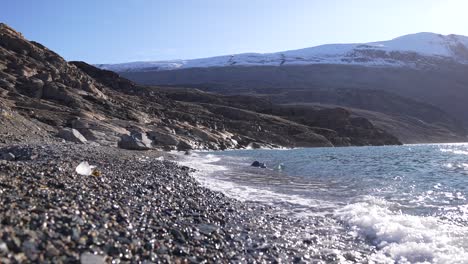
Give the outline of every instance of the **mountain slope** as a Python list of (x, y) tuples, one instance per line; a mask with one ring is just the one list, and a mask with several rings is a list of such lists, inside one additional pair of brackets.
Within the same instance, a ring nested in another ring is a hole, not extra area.
[(398, 108), (392, 114), (411, 118), (405, 120), (422, 119), (417, 106), (423, 103), (440, 109), (451, 117), (440, 120), (429, 120), (428, 124), (437, 126), (443, 129), (435, 133), (441, 135), (440, 131), (446, 128), (465, 139), (465, 131), (453, 127), (468, 126), (468, 74), (468, 37), (457, 35), (443, 35), (431, 33), (419, 33), (405, 36), (386, 41), (357, 44), (333, 44), (303, 49), (269, 54), (244, 54), (185, 61), (157, 62), (142, 62), (112, 65), (99, 65), (99, 67), (113, 70), (138, 83), (148, 85), (161, 85), (193, 87), (208, 91), (226, 94), (246, 94), (275, 97), (282, 95), (285, 103), (319, 103), (344, 106), (374, 111), (375, 109), (364, 104), (356, 105), (336, 101), (341, 98), (338, 91), (335, 98), (318, 96), (312, 98), (310, 94), (319, 94), (326, 90), (354, 89), (360, 91), (376, 90), (415, 101), (415, 107)]
[(119, 64), (98, 64), (100, 68), (119, 72), (138, 71), (153, 71), (208, 67), (245, 66), (277, 66), (323, 64), (337, 64), (354, 65), (408, 67), (431, 67), (442, 62), (449, 62), (468, 63), (468, 37), (457, 35), (443, 35), (432, 33), (418, 33), (400, 37), (387, 41), (351, 44), (331, 44), (297, 50), (263, 54), (257, 53), (249, 53), (190, 60), (181, 60), (125, 63)]
[[(343, 88), (359, 90), (376, 90), (394, 94), (439, 108), (464, 124), (468, 126), (468, 107), (466, 103), (468, 99), (468, 65), (458, 64), (440, 64), (439, 68), (425, 69), (419, 69), (388, 67), (367, 67), (352, 65), (313, 65), (277, 67), (269, 66), (196, 68), (168, 71), (142, 72), (125, 72), (120, 74), (136, 82), (149, 85), (177, 85), (198, 88), (208, 91), (229, 94), (243, 94), (247, 93), (256, 94), (285, 93), (290, 94), (296, 91), (309, 91), (313, 93), (318, 90)], [(414, 109), (409, 112), (399, 114), (410, 115), (418, 109)], [(321, 101), (308, 101), (319, 103)]]
[[(171, 99), (169, 92), (162, 92), (156, 88), (136, 85), (112, 72), (98, 69), (83, 62), (67, 62), (57, 54), (38, 43), (26, 40), (22, 35), (4, 24), (0, 24), (0, 141), (4, 143), (38, 141), (55, 141), (63, 128), (76, 129), (89, 141), (95, 144), (116, 146), (119, 140), (124, 139), (126, 135), (147, 135), (153, 147), (168, 149), (215, 149), (282, 146), (289, 147), (301, 147), (364, 145), (401, 144), (397, 138), (378, 128), (353, 123), (353, 118), (345, 113), (337, 124), (348, 127), (342, 131), (307, 125), (282, 117), (255, 111), (238, 103), (244, 98), (235, 99), (232, 105), (225, 97), (212, 94), (205, 94), (201, 97), (218, 98), (216, 103), (183, 102)], [(330, 112), (341, 112), (340, 108)], [(259, 99), (249, 98), (254, 102)], [(352, 130), (353, 134), (345, 134)]]
[[(325, 125), (316, 118), (317, 110), (334, 109), (338, 108), (346, 109), (351, 117), (363, 117), (369, 120), (375, 125), (397, 136), (403, 143), (452, 142), (460, 142), (466, 140), (466, 131), (458, 121), (436, 107), (381, 91), (375, 90), (343, 89), (319, 89), (315, 90), (303, 89), (270, 89), (258, 90), (254, 102), (249, 94), (253, 92), (249, 89), (236, 89), (230, 93), (222, 89), (220, 91), (231, 95), (221, 97), (224, 103), (233, 106), (273, 115), (281, 116), (297, 122), (319, 127)], [(217, 104), (221, 96), (213, 96), (195, 89), (158, 88), (164, 91), (172, 91), (166, 95), (174, 100), (192, 102)]]

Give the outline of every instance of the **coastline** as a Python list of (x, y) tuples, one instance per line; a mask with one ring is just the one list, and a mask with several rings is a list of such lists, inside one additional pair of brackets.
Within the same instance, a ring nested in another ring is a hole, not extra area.
[[(254, 168), (245, 163), (253, 157), (266, 157), (257, 153), (244, 159), (240, 166), (232, 167), (232, 159), (203, 152), (185, 156), (181, 153), (150, 151), (132, 151), (109, 147), (56, 142), (13, 145), (0, 145), (0, 153), (14, 153), (15, 160), (0, 160), (0, 201), (3, 205), (0, 216), (0, 263), (54, 262), (95, 263), (127, 262), (158, 263), (197, 263), (205, 261), (210, 263), (294, 262), (298, 263), (319, 262), (346, 263), (380, 260), (384, 263), (392, 263), (399, 255), (412, 258), (443, 259), (445, 250), (458, 246), (456, 238), (446, 234), (447, 229), (452, 235), (462, 231), (450, 222), (440, 222), (437, 217), (403, 214), (391, 210), (391, 203), (377, 197), (364, 194), (331, 206), (313, 201), (327, 201), (320, 196), (320, 190), (329, 190), (325, 185), (309, 185), (314, 196), (295, 196), (294, 192), (283, 193), (280, 189), (271, 189), (268, 180), (290, 179), (298, 177), (269, 170)], [(86, 160), (100, 172), (95, 175), (84, 176), (76, 173), (76, 166)], [(453, 149), (438, 148), (445, 145), (434, 145), (442, 153), (466, 154)], [(428, 235), (425, 241), (413, 241), (416, 235)], [(448, 240), (446, 244), (433, 244), (440, 238)], [(265, 185), (257, 185), (260, 180), (267, 180)], [(380, 242), (390, 241), (384, 246), (379, 248)], [(192, 164), (186, 163), (186, 159), (192, 159)], [(412, 243), (417, 243), (419, 247), (411, 247)], [(376, 241), (367, 241), (370, 236)]]
[[(191, 174), (202, 186), (214, 191), (222, 193), (228, 197), (242, 202), (257, 203), (273, 207), (278, 213), (288, 215), (293, 218), (304, 220), (304, 217), (308, 217), (323, 216), (329, 212), (320, 212), (315, 209), (320, 208), (331, 207), (332, 205), (322, 201), (310, 199), (306, 199), (298, 195), (281, 193), (270, 189), (266, 182), (258, 182), (255, 184), (247, 184), (241, 179), (245, 177), (254, 178), (259, 178), (263, 181), (268, 181), (269, 176), (274, 181), (281, 179), (289, 180), (296, 178), (274, 168), (261, 169), (250, 166), (254, 159), (255, 154), (253, 152), (251, 157), (239, 160), (227, 155), (223, 155), (224, 152), (216, 151), (207, 152), (206, 151), (195, 152), (190, 155), (179, 155), (177, 163), (195, 169)], [(298, 149), (258, 149), (259, 151), (298, 150)], [(290, 215), (292, 210), (296, 210), (296, 214)], [(232, 150), (235, 151), (245, 151), (243, 150)], [(256, 151), (254, 150), (244, 150), (247, 151)]]
[[(46, 145), (34, 144), (28, 145), (2, 146), (0, 150), (15, 154), (17, 160), (0, 162), (1, 189), (0, 200), (4, 205), (1, 213), (0, 261), (14, 259), (19, 262), (54, 260), (59, 261), (88, 263), (89, 258), (98, 263), (105, 263), (113, 260), (161, 262), (250, 262), (307, 261), (310, 257), (312, 241), (296, 236), (306, 227), (274, 212), (273, 208), (255, 203), (240, 202), (201, 186), (190, 173), (191, 169), (167, 160), (173, 154), (154, 151), (142, 152), (129, 151), (113, 148), (61, 143), (52, 143)], [(99, 176), (81, 176), (74, 171), (80, 161), (87, 161), (99, 170)]]
[[(407, 260), (412, 263), (424, 260), (433, 263), (464, 263), (460, 260), (466, 260), (466, 227), (460, 226), (466, 219), (463, 188), (451, 185), (452, 180), (467, 174), (468, 165), (463, 158), (467, 154), (466, 143), (448, 143), (443, 144), (415, 144), (396, 147), (395, 146), (315, 149), (292, 150), (287, 153), (263, 150), (233, 153), (202, 153), (192, 161), (196, 168), (223, 165), (222, 171), (211, 171), (211, 175), (201, 174), (196, 178), (211, 189), (220, 191), (228, 196), (244, 202), (249, 202), (270, 207), (280, 215), (287, 215), (290, 223), (297, 221), (304, 225), (314, 227), (292, 235), (308, 233), (313, 237), (313, 259), (326, 262), (349, 263), (372, 261), (379, 263), (393, 263), (400, 260)], [(254, 168), (249, 165), (257, 159), (270, 165), (285, 161), (285, 173), (269, 169)], [(431, 171), (438, 172), (434, 175), (428, 172), (425, 167), (418, 167), (421, 162), (427, 162), (427, 153), (431, 153)], [(382, 163), (373, 167), (366, 162), (377, 158)], [(405, 163), (407, 156), (414, 157), (411, 166)], [(361, 181), (366, 181), (371, 188), (360, 185)], [(440, 210), (447, 210), (447, 216), (439, 214)], [(312, 167), (307, 165), (307, 160), (314, 160)], [(405, 165), (412, 169), (413, 175), (405, 169)], [(331, 251), (335, 254), (334, 258), (328, 258)], [(302, 175), (310, 180), (301, 181)], [(422, 186), (414, 191), (412, 186)], [(334, 174), (348, 170), (346, 174)]]

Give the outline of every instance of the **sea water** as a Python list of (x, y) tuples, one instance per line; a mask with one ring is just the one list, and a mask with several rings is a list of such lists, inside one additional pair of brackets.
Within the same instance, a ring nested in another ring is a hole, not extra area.
[[(191, 159), (191, 165), (201, 170), (195, 176), (204, 185), (239, 200), (266, 203), (293, 217), (314, 222), (314, 229), (304, 231), (304, 237), (311, 237), (317, 242), (316, 255), (334, 253), (336, 262), (352, 262), (348, 255), (352, 254), (355, 262), (382, 263), (468, 263), (468, 203), (466, 199), (468, 190), (468, 144), (431, 144), (375, 147), (315, 148), (284, 150), (241, 150), (220, 152), (198, 153)], [(256, 168), (249, 166), (255, 160), (267, 163), (268, 169)]]

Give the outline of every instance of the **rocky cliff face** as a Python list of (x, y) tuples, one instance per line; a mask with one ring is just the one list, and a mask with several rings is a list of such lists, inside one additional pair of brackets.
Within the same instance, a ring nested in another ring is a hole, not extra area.
[[(26, 40), (21, 34), (0, 23), (0, 140), (4, 143), (15, 141), (58, 140), (58, 136), (67, 135), (67, 140), (87, 143), (116, 146), (120, 140), (122, 145), (143, 149), (151, 148), (172, 149), (216, 149), (258, 147), (298, 147), (399, 144), (398, 139), (366, 122), (357, 123), (348, 117), (341, 117), (348, 127), (358, 128), (359, 132), (348, 134), (349, 130), (341, 130), (340, 125), (330, 126), (324, 122), (320, 128), (311, 124), (261, 111), (253, 106), (263, 100), (251, 97), (226, 97), (207, 93), (187, 94), (187, 99), (179, 98), (180, 91), (176, 89), (166, 89), (136, 85), (112, 72), (98, 69), (83, 62), (68, 62), (52, 51), (37, 43)], [(330, 113), (319, 113), (329, 118), (333, 119), (334, 115)], [(373, 140), (364, 140), (368, 135)]]

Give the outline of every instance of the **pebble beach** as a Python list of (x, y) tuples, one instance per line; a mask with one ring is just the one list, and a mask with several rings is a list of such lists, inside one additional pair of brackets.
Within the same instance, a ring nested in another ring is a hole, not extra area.
[[(309, 262), (308, 252), (314, 241), (301, 238), (301, 234), (307, 227), (277, 212), (272, 208), (264, 205), (237, 201), (201, 186), (190, 174), (193, 169), (176, 164), (177, 155), (156, 151), (138, 152), (98, 146), (61, 143), (52, 143), (45, 145), (19, 145), (1, 146), (0, 151), (4, 160), (0, 161), (0, 262), (7, 263), (163, 263), (251, 263)], [(86, 176), (77, 174), (76, 167), (84, 160), (96, 167), (96, 173)]]

